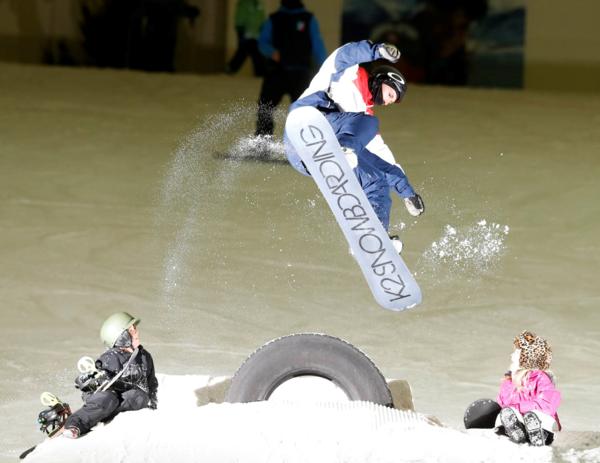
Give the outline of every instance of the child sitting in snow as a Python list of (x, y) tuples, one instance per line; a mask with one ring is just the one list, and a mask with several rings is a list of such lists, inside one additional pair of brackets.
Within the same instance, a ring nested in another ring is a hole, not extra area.
[(515, 349), (511, 357), (510, 371), (506, 373), (505, 378), (502, 382), (496, 401), (501, 408), (496, 420), (497, 432), (506, 434), (510, 440), (516, 443), (523, 443), (527, 442), (535, 446), (548, 445), (552, 443), (555, 432), (561, 429), (558, 417), (557, 410), (561, 400), (561, 394), (556, 388), (554, 376), (549, 370), (552, 359), (552, 351), (547, 341), (528, 331), (524, 331), (513, 340)]
[(75, 381), (76, 387), (83, 392), (84, 406), (67, 418), (62, 435), (69, 438), (77, 438), (87, 433), (98, 423), (110, 419), (120, 412), (138, 410), (145, 408), (157, 409), (157, 394), (158, 382), (156, 378), (152, 356), (140, 343), (138, 325), (141, 321), (126, 312), (119, 312), (110, 316), (103, 324), (101, 330), (101, 337), (108, 349), (96, 360), (94, 371), (80, 375)]

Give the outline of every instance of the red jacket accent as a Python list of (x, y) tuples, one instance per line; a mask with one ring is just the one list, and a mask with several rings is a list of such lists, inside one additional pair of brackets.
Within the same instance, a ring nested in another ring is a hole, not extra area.
[(353, 82), (359, 91), (367, 107), (365, 112), (370, 115), (374, 115), (373, 108), (374, 104), (373, 99), (371, 92), (369, 88), (369, 74), (364, 68), (359, 66), (356, 79)]

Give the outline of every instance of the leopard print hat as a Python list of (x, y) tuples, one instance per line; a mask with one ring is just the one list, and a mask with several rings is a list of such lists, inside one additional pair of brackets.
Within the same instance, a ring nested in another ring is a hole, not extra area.
[(514, 338), (514, 347), (521, 350), (519, 361), (521, 368), (526, 369), (549, 370), (552, 359), (552, 349), (545, 339), (541, 338), (529, 331), (524, 331)]

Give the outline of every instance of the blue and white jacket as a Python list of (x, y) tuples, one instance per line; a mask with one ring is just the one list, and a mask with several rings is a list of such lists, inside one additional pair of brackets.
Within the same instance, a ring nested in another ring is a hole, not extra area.
[[(325, 113), (330, 112), (361, 112), (372, 116), (374, 103), (369, 86), (369, 73), (358, 64), (383, 59), (379, 52), (380, 44), (374, 44), (366, 39), (362, 41), (348, 43), (337, 49), (327, 58), (307, 88), (296, 102), (290, 107), (290, 111), (299, 106), (313, 106)], [(400, 165), (396, 162), (392, 152), (379, 133), (365, 146), (367, 150), (377, 156), (371, 156), (368, 162), (388, 175), (388, 182), (401, 197), (407, 197), (415, 194), (407, 179)], [(302, 173), (306, 172), (303, 166), (296, 164), (293, 154), (289, 158), (293, 166)]]

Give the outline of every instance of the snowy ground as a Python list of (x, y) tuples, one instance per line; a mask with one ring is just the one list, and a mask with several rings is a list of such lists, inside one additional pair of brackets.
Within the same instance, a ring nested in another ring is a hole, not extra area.
[[(267, 146), (270, 156), (255, 153), (254, 127), (259, 78), (150, 74), (123, 71), (0, 64), (0, 293), (2, 304), (0, 340), (0, 413), (11, 422), (0, 436), (0, 460), (5, 463), (42, 437), (36, 427), (40, 392), (50, 390), (77, 407), (80, 399), (72, 385), (78, 357), (101, 353), (98, 330), (105, 317), (118, 310), (127, 310), (142, 318), (141, 337), (168, 381), (184, 381), (186, 374), (232, 375), (250, 353), (271, 339), (297, 332), (319, 332), (343, 338), (368, 354), (386, 377), (407, 379), (412, 386), (416, 411), (434, 415), (458, 431), (466, 405), (479, 398), (493, 397), (509, 361), (513, 336), (528, 328), (549, 339), (554, 350), (554, 368), (564, 400), (558, 413), (567, 432), (600, 431), (600, 330), (598, 271), (600, 264), (600, 96), (413, 86), (403, 104), (378, 110), (385, 140), (425, 200), (427, 212), (417, 219), (410, 218), (401, 202), (394, 198), (391, 231), (402, 235), (405, 245), (404, 257), (420, 284), (425, 298), (419, 307), (400, 315), (377, 307), (331, 215), (311, 180), (299, 175), (281, 159), (281, 134), (286, 106), (277, 114), (275, 140)], [(163, 395), (159, 412), (124, 415), (71, 447), (90, 446), (86, 460), (112, 446), (124, 451), (117, 460), (136, 460), (135, 439), (156, 439), (158, 456), (172, 432), (180, 432), (189, 448), (243, 452), (246, 440), (256, 441), (249, 449), (297, 447), (289, 458), (308, 452), (330, 456), (314, 434), (294, 434), (293, 423), (302, 423), (302, 409), (275, 416), (279, 406), (194, 406), (172, 413)], [(472, 435), (439, 428), (399, 441), (402, 428), (394, 422), (374, 433), (358, 422), (355, 426), (365, 432), (363, 451), (382, 459), (384, 448), (401, 459), (400, 445), (423, 452), (454, 452), (445, 442), (471, 442)], [(556, 460), (598, 461), (597, 433), (584, 445), (553, 445)], [(460, 461), (477, 460), (486, 447), (516, 450), (486, 437), (486, 445), (465, 445)], [(314, 410), (306, 427), (328, 433), (342, 425)], [(356, 451), (356, 440), (337, 434), (324, 442)], [(496, 451), (510, 461), (512, 454)], [(318, 422), (331, 423), (325, 431)]]
[(219, 384), (221, 379), (207, 376), (160, 376), (159, 409), (122, 413), (107, 425), (100, 425), (84, 438), (75, 440), (59, 437), (42, 443), (24, 460), (31, 463), (106, 462), (126, 461), (130, 463), (175, 461), (179, 463), (204, 461), (213, 463), (238, 462), (258, 463), (281, 462), (374, 463), (397, 462), (538, 462), (565, 461), (591, 462), (600, 459), (600, 448), (589, 450), (564, 449), (558, 452), (549, 447), (537, 448), (513, 444), (488, 432), (478, 431), (465, 432), (433, 424), (423, 415), (414, 412), (391, 409), (365, 402), (268, 401), (245, 404), (211, 403), (199, 406), (205, 399), (206, 386)]

